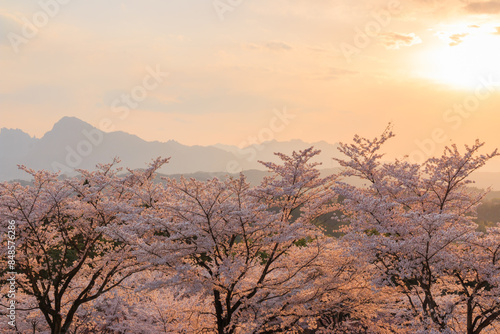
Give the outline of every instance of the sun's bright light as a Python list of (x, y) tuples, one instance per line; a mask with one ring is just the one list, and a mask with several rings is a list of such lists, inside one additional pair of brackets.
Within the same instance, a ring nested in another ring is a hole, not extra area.
[(425, 76), (444, 84), (466, 89), (473, 89), (478, 86), (481, 78), (486, 78), (493, 75), (498, 78), (500, 75), (500, 36), (494, 27), (487, 27), (467, 26), (463, 28), (448, 32), (441, 32), (437, 35), (445, 42), (439, 46), (435, 47), (428, 51), (424, 58), (426, 63), (421, 65), (428, 69)]

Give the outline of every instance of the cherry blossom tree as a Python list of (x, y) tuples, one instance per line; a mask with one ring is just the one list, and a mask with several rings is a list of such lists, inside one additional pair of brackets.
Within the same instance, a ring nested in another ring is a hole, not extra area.
[(100, 297), (91, 303), (85, 304), (79, 311), (76, 327), (78, 327), (80, 333), (106, 333), (110, 334), (125, 333), (141, 334), (158, 333), (181, 333), (188, 334), (193, 332), (193, 328), (207, 328), (211, 321), (208, 311), (210, 307), (210, 301), (200, 294), (185, 298), (174, 289), (163, 288), (151, 290), (144, 289), (148, 282), (160, 277), (157, 272), (150, 272), (146, 271), (135, 274), (128, 280), (109, 293)]
[[(485, 334), (498, 329), (500, 320), (500, 225), (479, 233), (474, 222), (475, 210), (486, 193), (468, 189), (468, 177), (498, 153), (480, 154), (483, 143), (477, 142), (461, 153), (456, 146), (447, 147), (441, 156), (417, 165), (404, 160), (384, 163), (380, 148), (394, 135), (388, 128), (379, 139), (369, 140), (355, 136), (353, 144), (341, 144), (340, 149), (348, 158), (336, 160), (345, 168), (340, 176), (361, 178), (367, 185), (360, 187), (341, 181), (335, 174), (321, 178), (317, 163), (312, 162), (319, 151), (311, 148), (288, 155), (277, 153), (281, 163), (263, 163), (270, 173), (259, 185), (252, 188), (244, 176), (204, 181), (182, 178), (157, 180), (155, 172), (169, 160), (157, 158), (145, 170), (130, 170), (122, 175), (115, 161), (91, 171), (79, 170), (79, 177), (62, 179), (58, 174), (21, 167), (34, 178), (32, 184), (0, 183), (0, 221), (15, 222), (17, 305), (16, 333), (227, 333), (450, 333)], [(346, 225), (342, 239), (326, 236), (318, 220), (340, 208), (344, 211)], [(8, 284), (1, 286), (0, 314), (6, 314)], [(0, 241), (7, 250), (9, 224), (2, 224)], [(12, 275), (3, 267), (2, 280)]]
[[(134, 174), (123, 177), (117, 175), (119, 169), (114, 169), (117, 159), (113, 163), (99, 166), (94, 172), (79, 170), (80, 176), (62, 180), (58, 174), (45, 171), (34, 171), (25, 167), (20, 167), (33, 177), (32, 185), (22, 186), (18, 183), (0, 183), (0, 221), (15, 221), (17, 234), (15, 239), (16, 249), (15, 259), (16, 283), (19, 292), (31, 298), (35, 303), (53, 334), (68, 333), (81, 306), (94, 300), (107, 293), (124, 282), (131, 275), (148, 267), (138, 262), (132, 253), (129, 245), (117, 241), (107, 236), (100, 228), (113, 223), (120, 212), (121, 203), (126, 202), (134, 197), (124, 190), (131, 188), (141, 188), (140, 179)], [(144, 177), (153, 177), (154, 171), (167, 161), (158, 159), (146, 170), (139, 173)], [(2, 236), (7, 235), (6, 226), (2, 225)], [(6, 246), (7, 239), (3, 237), (2, 244)], [(8, 273), (3, 271), (3, 279), (7, 277)]]
[(477, 233), (473, 220), (476, 208), (485, 194), (471, 191), (467, 186), (471, 181), (467, 179), (470, 174), (485, 165), (488, 160), (498, 155), (497, 151), (487, 154), (478, 154), (483, 144), (478, 141), (461, 153), (455, 145), (446, 148), (441, 157), (432, 158), (421, 164), (415, 164), (405, 161), (383, 162), (380, 150), (383, 144), (394, 135), (389, 128), (380, 137), (370, 140), (355, 136), (353, 144), (341, 144), (339, 150), (347, 156), (346, 160), (336, 159), (345, 169), (343, 175), (347, 177), (359, 177), (367, 182), (366, 187), (356, 187), (339, 181), (333, 189), (345, 198), (343, 204), (349, 224), (343, 241), (349, 249), (375, 267), (374, 278), (378, 285), (392, 287), (405, 298), (400, 300), (394, 319), (398, 321), (402, 328), (410, 328), (415, 332), (461, 332), (478, 334), (498, 323), (500, 315), (499, 270), (498, 255), (500, 244), (498, 230), (492, 229), (486, 234)]
[[(164, 270), (164, 280), (156, 279), (148, 288), (174, 287), (185, 296), (203, 295), (212, 302), (210, 312), (214, 319), (212, 330), (218, 333), (274, 332), (304, 329), (312, 318), (314, 323), (319, 316), (318, 306), (326, 306), (326, 285), (318, 286), (320, 280), (335, 272), (325, 272), (331, 261), (331, 239), (327, 239), (320, 228), (314, 224), (316, 218), (335, 209), (335, 195), (332, 191), (334, 176), (321, 178), (316, 164), (309, 161), (320, 152), (311, 148), (289, 156), (277, 153), (283, 164), (263, 163), (273, 173), (256, 188), (251, 188), (244, 176), (224, 180), (214, 179), (203, 182), (192, 179), (166, 180), (166, 186), (136, 193), (141, 209), (121, 216), (122, 222), (107, 227), (117, 239), (135, 246), (137, 256)], [(347, 275), (346, 265), (337, 267), (339, 281)], [(206, 323), (204, 328), (193, 328), (192, 332), (211, 330)]]

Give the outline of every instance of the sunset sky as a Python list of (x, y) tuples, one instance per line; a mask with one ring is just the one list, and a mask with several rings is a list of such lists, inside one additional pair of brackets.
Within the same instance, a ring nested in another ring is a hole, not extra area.
[[(349, 140), (355, 133), (370, 137), (377, 135), (391, 122), (398, 137), (390, 146), (392, 154), (411, 154), (415, 159), (439, 153), (441, 144), (470, 143), (476, 138), (486, 141), (489, 148), (500, 147), (500, 1), (452, 0), (355, 0), (176, 0), (110, 1), (94, 0), (2, 1), (0, 10), (0, 127), (19, 128), (39, 138), (64, 116), (75, 116), (95, 126), (133, 133), (147, 140), (176, 140), (186, 145), (241, 144), (250, 136), (259, 136), (263, 129), (273, 129), (272, 138), (283, 140), (299, 138), (309, 142), (324, 140), (331, 143)], [(285, 124), (273, 125), (277, 113), (292, 115)], [(156, 74), (158, 81), (150, 73), (157, 71), (168, 74)], [(132, 93), (139, 98), (125, 101)]]

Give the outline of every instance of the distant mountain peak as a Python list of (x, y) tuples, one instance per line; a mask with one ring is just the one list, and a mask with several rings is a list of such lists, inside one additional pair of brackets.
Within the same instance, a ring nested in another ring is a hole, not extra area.
[(17, 129), (12, 128), (8, 128), (4, 127), (0, 129), (0, 134), (15, 133), (26, 133), (20, 129), (16, 128)]
[(70, 128), (81, 127), (79, 128), (88, 127), (93, 127), (93, 126), (86, 122), (79, 119), (80, 118), (68, 116), (63, 116), (59, 121), (55, 123), (53, 129), (56, 128)]
[[(275, 139), (256, 145), (251, 143), (247, 148), (229, 145), (187, 146), (182, 144), (175, 140), (169, 140), (165, 142), (153, 141), (146, 141), (135, 135), (120, 131), (107, 132), (103, 133), (97, 131), (96, 127), (76, 117), (63, 117), (40, 139), (32, 139), (20, 130), (3, 129), (0, 136), (0, 181), (23, 178), (27, 177), (17, 169), (17, 164), (21, 163), (34, 169), (60, 170), (70, 175), (75, 168), (92, 169), (99, 163), (108, 162), (117, 156), (122, 160), (122, 166), (133, 168), (143, 168), (148, 161), (159, 156), (171, 157), (171, 162), (164, 168), (170, 173), (192, 173), (196, 171), (226, 173), (232, 173), (240, 170), (257, 169), (263, 168), (259, 161), (277, 161), (274, 151), (289, 154), (294, 150), (305, 149), (311, 145), (299, 139), (281, 142)], [(318, 158), (328, 167), (333, 165), (331, 158), (334, 154), (334, 145), (323, 144), (321, 148), (325, 151), (323, 158)]]
[(28, 140), (32, 139), (36, 139), (36, 138), (31, 136), (27, 133), (19, 129), (5, 128), (5, 127), (0, 129), (0, 137), (18, 138), (22, 138)]
[(88, 130), (94, 128), (92, 125), (75, 117), (65, 116), (55, 123), (53, 127), (50, 131), (46, 132), (42, 138), (53, 138), (58, 141), (58, 138), (80, 136), (83, 130)]

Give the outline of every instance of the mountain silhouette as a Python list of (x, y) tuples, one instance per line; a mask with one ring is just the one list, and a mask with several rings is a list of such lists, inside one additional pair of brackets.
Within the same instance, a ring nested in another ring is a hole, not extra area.
[(323, 142), (312, 144), (297, 140), (285, 142), (271, 141), (245, 147), (241, 149), (235, 146), (224, 145), (204, 146), (187, 146), (172, 140), (165, 142), (154, 141), (148, 142), (134, 135), (119, 131), (106, 133), (75, 117), (63, 117), (41, 138), (34, 138), (21, 130), (1, 128), (0, 133), (0, 180), (29, 179), (28, 175), (17, 168), (18, 163), (36, 170), (42, 169), (61, 172), (68, 175), (75, 174), (74, 169), (94, 169), (97, 164), (111, 162), (115, 156), (121, 159), (121, 166), (134, 169), (143, 168), (155, 157), (171, 157), (171, 161), (160, 170), (163, 174), (186, 174), (200, 172), (236, 173), (242, 170), (257, 169), (264, 169), (259, 160), (276, 162), (280, 160), (275, 156), (274, 151), (289, 154), (294, 150), (304, 149), (313, 145), (323, 150), (321, 159), (325, 168), (334, 167), (332, 157), (336, 152), (336, 146)]
[[(120, 166), (134, 169), (146, 167), (151, 160), (160, 157), (171, 157), (170, 161), (159, 172), (164, 175), (183, 175), (203, 179), (216, 176), (221, 177), (228, 174), (236, 175), (243, 170), (251, 182), (258, 183), (265, 174), (265, 169), (259, 161), (279, 162), (279, 158), (274, 153), (279, 152), (289, 155), (293, 152), (313, 146), (323, 152), (314, 160), (322, 163), (321, 169), (329, 172), (338, 171), (338, 165), (332, 158), (341, 156), (337, 149), (338, 144), (330, 144), (324, 141), (309, 143), (297, 139), (281, 142), (274, 140), (261, 143), (247, 144), (240, 148), (236, 146), (219, 144), (211, 146), (187, 146), (172, 140), (165, 142), (154, 141), (148, 142), (134, 135), (119, 131), (106, 133), (75, 117), (63, 117), (41, 138), (33, 137), (19, 129), (0, 128), (0, 181), (21, 180), (30, 180), (31, 176), (18, 169), (17, 165), (23, 165), (36, 170), (61, 171), (62, 174), (75, 175), (75, 169), (94, 169), (97, 164), (112, 162), (115, 157), (119, 157), (121, 161)], [(476, 172), (470, 177), (477, 182), (473, 186), (480, 188), (491, 187), (495, 190), (500, 190), (500, 172)]]

